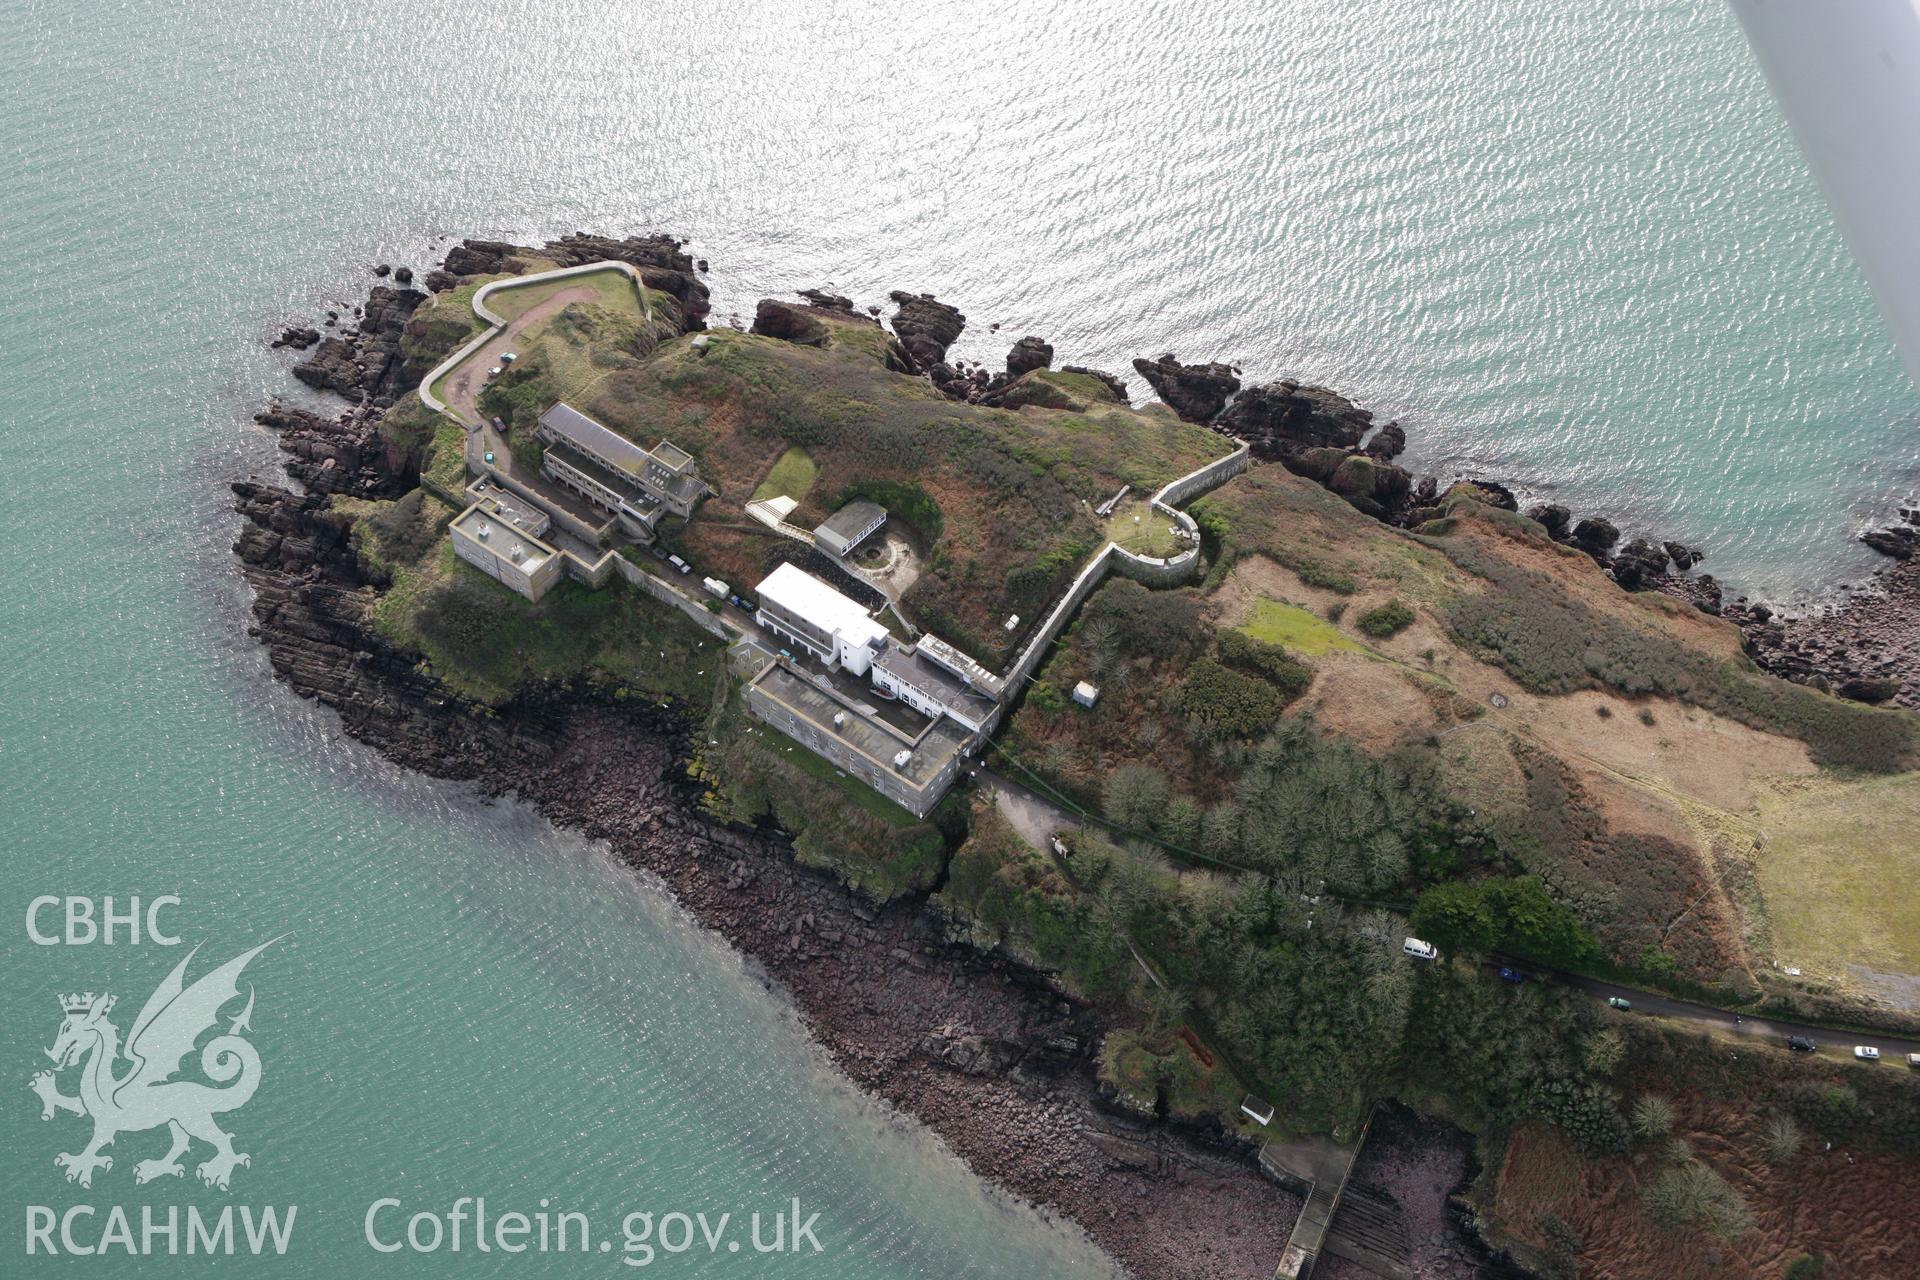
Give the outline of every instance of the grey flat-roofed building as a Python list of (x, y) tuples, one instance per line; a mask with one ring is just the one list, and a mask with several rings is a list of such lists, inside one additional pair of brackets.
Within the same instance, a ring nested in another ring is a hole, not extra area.
[(509, 518), (504, 518), (498, 502), (485, 497), (451, 521), (450, 536), (455, 555), (535, 603), (562, 578), (563, 562), (556, 550), (529, 533), (522, 532)]
[(562, 401), (541, 414), (535, 435), (548, 449), (542, 472), (575, 492), (638, 526), (636, 536), (648, 536), (663, 509), (685, 518), (708, 489), (695, 473), (694, 459), (684, 450), (664, 440), (649, 451)]
[(770, 663), (746, 686), (745, 701), (753, 715), (795, 741), (798, 749), (811, 750), (921, 818), (926, 816), (954, 783), (973, 736), (946, 717), (930, 720), (916, 736), (896, 728), (867, 713), (829, 681), (812, 681), (784, 663)]
[(870, 500), (858, 499), (845, 505), (811, 532), (815, 544), (832, 555), (845, 556), (880, 529), (886, 522), (888, 513), (885, 508)]
[(490, 507), (501, 520), (511, 525), (521, 533), (537, 539), (544, 538), (552, 522), (549, 514), (534, 504), (523, 499), (490, 480), (482, 480), (469, 490), (476, 502)]

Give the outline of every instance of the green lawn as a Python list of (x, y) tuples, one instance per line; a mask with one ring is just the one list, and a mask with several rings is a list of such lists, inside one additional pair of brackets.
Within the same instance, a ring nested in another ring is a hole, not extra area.
[(817, 475), (817, 466), (810, 454), (803, 448), (796, 446), (788, 449), (777, 459), (765, 478), (753, 492), (752, 500), (758, 501), (786, 495), (798, 502), (803, 500), (811, 488)]
[(1106, 521), (1105, 532), (1107, 538), (1133, 554), (1167, 559), (1191, 545), (1174, 535), (1174, 521), (1163, 512), (1154, 510), (1145, 498), (1124, 500)]
[(1249, 619), (1239, 628), (1253, 639), (1282, 646), (1291, 652), (1309, 656), (1321, 655), (1334, 650), (1370, 652), (1368, 648), (1325, 619), (1299, 606), (1261, 598), (1256, 604)]

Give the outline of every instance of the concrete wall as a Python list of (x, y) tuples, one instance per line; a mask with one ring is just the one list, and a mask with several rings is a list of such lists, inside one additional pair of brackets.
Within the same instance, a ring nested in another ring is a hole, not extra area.
[(1250, 464), (1250, 446), (1243, 444), (1232, 453), (1169, 483), (1153, 496), (1152, 502), (1170, 507), (1181, 507), (1193, 498), (1217, 487), (1228, 479), (1246, 470)]
[[(1068, 620), (1111, 570), (1154, 587), (1176, 586), (1190, 578), (1198, 566), (1199, 548), (1197, 542), (1177, 556), (1164, 560), (1130, 554), (1110, 542), (1104, 545), (1048, 613), (1005, 675), (1009, 699), (1017, 694), (1020, 682), (1031, 676)], [(1154, 508), (1163, 510), (1197, 535), (1197, 529), (1190, 516), (1176, 507), (1220, 485), (1250, 466), (1250, 447), (1243, 444), (1232, 453), (1168, 483), (1150, 499)]]
[(626, 581), (653, 597), (678, 609), (700, 628), (723, 640), (731, 642), (733, 634), (721, 617), (706, 607), (706, 597), (687, 594), (615, 553), (608, 553), (614, 568)]

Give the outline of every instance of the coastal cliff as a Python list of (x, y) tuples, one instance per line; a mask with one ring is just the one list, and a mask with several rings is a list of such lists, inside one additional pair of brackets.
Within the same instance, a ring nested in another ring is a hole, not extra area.
[[(1501, 948), (1566, 968), (1595, 964), (1787, 1014), (1861, 1016), (1860, 993), (1831, 978), (1782, 978), (1769, 939), (1813, 907), (1767, 878), (1818, 832), (1739, 843), (1786, 788), (1847, 803), (1845, 788), (1879, 784), (1905, 804), (1920, 746), (1910, 717), (1826, 696), (1815, 659), (1788, 684), (1756, 670), (1732, 621), (1634, 586), (1701, 595), (1691, 549), (1620, 537), (1605, 518), (1519, 506), (1496, 481), (1415, 479), (1395, 462), (1406, 436), (1330, 390), (1282, 380), (1242, 390), (1237, 370), (1161, 357), (1136, 364), (1166, 403), (1137, 410), (1111, 373), (1054, 363), (1051, 343), (1023, 336), (998, 372), (947, 363), (965, 316), (929, 295), (896, 291), (891, 329), (836, 294), (762, 303), (750, 334), (704, 328), (706, 288), (676, 242), (573, 236), (538, 249), (471, 241), (322, 361), (323, 385), (355, 402), (337, 417), (275, 405), (257, 419), (280, 436), (298, 491), (259, 479), (234, 485), (258, 636), (280, 680), (338, 711), (349, 732), (407, 766), (521, 798), (663, 880), (694, 914), (764, 964), (849, 1076), (929, 1124), (982, 1175), (1066, 1214), (1138, 1276), (1270, 1275), (1299, 1206), (1248, 1158), (1263, 1134), (1237, 1112), (1248, 1091), (1283, 1101), (1282, 1132), (1348, 1131), (1380, 1095), (1428, 1100), (1490, 1141), (1546, 1123), (1597, 1162), (1621, 1156), (1628, 1093), (1662, 1086), (1635, 1061), (1665, 1043), (1543, 982), (1505, 990), (1464, 959), (1421, 969), (1398, 955), (1398, 938), (1416, 926), (1463, 956)], [(749, 584), (798, 552), (743, 513), (756, 494), (791, 495), (814, 520), (855, 495), (884, 501), (919, 572), (893, 606), (1000, 662), (1102, 539), (1143, 535), (1093, 504), (1121, 487), (1148, 493), (1245, 438), (1262, 465), (1193, 505), (1204, 574), (1162, 592), (1114, 582), (1093, 593), (1010, 716), (996, 759), (1086, 820), (1057, 858), (1015, 833), (985, 792), (916, 822), (842, 777), (808, 771), (737, 713), (719, 645), (634, 592), (567, 585), (531, 607), (459, 564), (446, 549), (447, 502), (464, 486), (463, 438), (406, 394), (441, 357), (477, 332), (470, 299), (482, 281), (603, 257), (637, 266), (653, 310), (644, 330), (587, 299), (480, 402), (522, 449), (529, 415), (567, 394), (628, 432), (669, 429), (716, 491), (665, 539), (704, 571)], [(1413, 1144), (1397, 1166), (1456, 1170), (1425, 1189), (1376, 1167), (1413, 1219), (1434, 1222), (1465, 1158), (1445, 1141)], [(1461, 1238), (1438, 1233), (1408, 1255), (1422, 1276), (1471, 1273)], [(1481, 1227), (1541, 1264), (1552, 1247), (1531, 1223), (1501, 1222), (1484, 1186)], [(1764, 1053), (1748, 1095), (1792, 1106), (1787, 1079)], [(1099, 709), (1075, 707), (1061, 692), (1084, 681), (1109, 690)], [(1827, 1117), (1826, 1132), (1858, 1138), (1858, 1117)], [(1880, 1121), (1910, 1105), (1883, 1093)]]

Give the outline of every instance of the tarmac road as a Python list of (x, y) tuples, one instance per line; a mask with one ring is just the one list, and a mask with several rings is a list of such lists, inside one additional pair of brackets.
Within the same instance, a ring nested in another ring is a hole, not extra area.
[(1494, 968), (1504, 963), (1536, 980), (1550, 980), (1581, 991), (1602, 1002), (1611, 997), (1627, 998), (1633, 1008), (1620, 1016), (1655, 1015), (1687, 1021), (1735, 1037), (1783, 1048), (1788, 1036), (1804, 1036), (1821, 1047), (1821, 1053), (1837, 1050), (1850, 1056), (1855, 1045), (1871, 1045), (1881, 1050), (1883, 1064), (1895, 1069), (1905, 1069), (1904, 1054), (1920, 1052), (1920, 1041), (1872, 1031), (1846, 1031), (1732, 1013), (1720, 1009), (1580, 975), (1569, 974), (1517, 959), (1495, 957), (1486, 962)]

